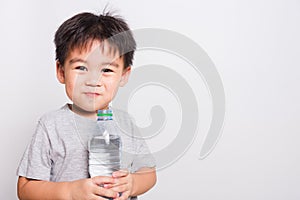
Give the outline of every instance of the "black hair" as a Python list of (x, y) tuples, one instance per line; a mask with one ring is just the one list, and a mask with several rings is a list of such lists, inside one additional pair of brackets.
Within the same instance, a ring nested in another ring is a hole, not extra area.
[(136, 43), (133, 37), (132, 33), (127, 24), (120, 16), (114, 16), (107, 12), (103, 14), (97, 15), (87, 12), (83, 12), (85, 13), (80, 13), (70, 18), (63, 23), (58, 29), (55, 34), (54, 42), (56, 47), (56, 59), (63, 66), (67, 57), (70, 52), (76, 48), (83, 49), (81, 48), (86, 48), (95, 40), (101, 41), (107, 40), (114, 53), (118, 52), (121, 57), (123, 57), (124, 64), (124, 68), (132, 65), (133, 58), (136, 47)]

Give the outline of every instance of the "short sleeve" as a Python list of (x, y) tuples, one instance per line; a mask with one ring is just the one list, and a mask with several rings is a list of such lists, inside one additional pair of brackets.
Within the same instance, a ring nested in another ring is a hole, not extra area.
[(153, 168), (156, 167), (156, 163), (154, 157), (151, 152), (145, 140), (140, 132), (139, 128), (134, 124), (136, 123), (132, 123), (133, 135), (135, 145), (135, 154), (132, 166), (132, 170), (134, 171), (138, 171), (141, 168), (145, 167), (149, 168)]
[(31, 143), (28, 145), (26, 150), (20, 162), (19, 166), (17, 170), (17, 175), (32, 179), (49, 181), (50, 180), (51, 170), (51, 147), (50, 142), (45, 126), (43, 125), (41, 121), (39, 121), (34, 135), (33, 135)]

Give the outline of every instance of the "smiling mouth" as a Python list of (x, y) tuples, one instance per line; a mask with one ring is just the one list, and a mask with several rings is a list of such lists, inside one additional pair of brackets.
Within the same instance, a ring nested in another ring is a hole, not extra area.
[(85, 92), (84, 94), (89, 97), (94, 97), (92, 98), (100, 96), (100, 94), (95, 92)]

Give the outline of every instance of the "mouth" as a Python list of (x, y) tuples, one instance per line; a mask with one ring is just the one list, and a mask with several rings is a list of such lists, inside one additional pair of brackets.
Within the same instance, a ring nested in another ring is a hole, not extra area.
[(84, 93), (87, 97), (91, 97), (94, 98), (100, 96), (100, 94), (95, 92), (84, 92)]

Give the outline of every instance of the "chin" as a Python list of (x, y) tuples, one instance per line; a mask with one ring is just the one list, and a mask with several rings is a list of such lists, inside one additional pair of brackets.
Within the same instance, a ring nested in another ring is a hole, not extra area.
[(91, 112), (95, 112), (96, 110), (95, 111), (95, 106), (93, 105), (88, 105), (76, 104), (74, 101), (73, 104), (72, 108), (81, 112), (86, 112), (90, 113)]
[(97, 105), (93, 106), (88, 106), (84, 107), (84, 110), (88, 112), (97, 112), (99, 110), (103, 110), (108, 108), (108, 105)]
[[(107, 109), (109, 104), (108, 103), (95, 103), (95, 101), (87, 102), (79, 102), (73, 101), (73, 104), (75, 104), (78, 110), (82, 110), (84, 112), (96, 112), (97, 110), (106, 109)], [(103, 100), (101, 101), (103, 102)]]

